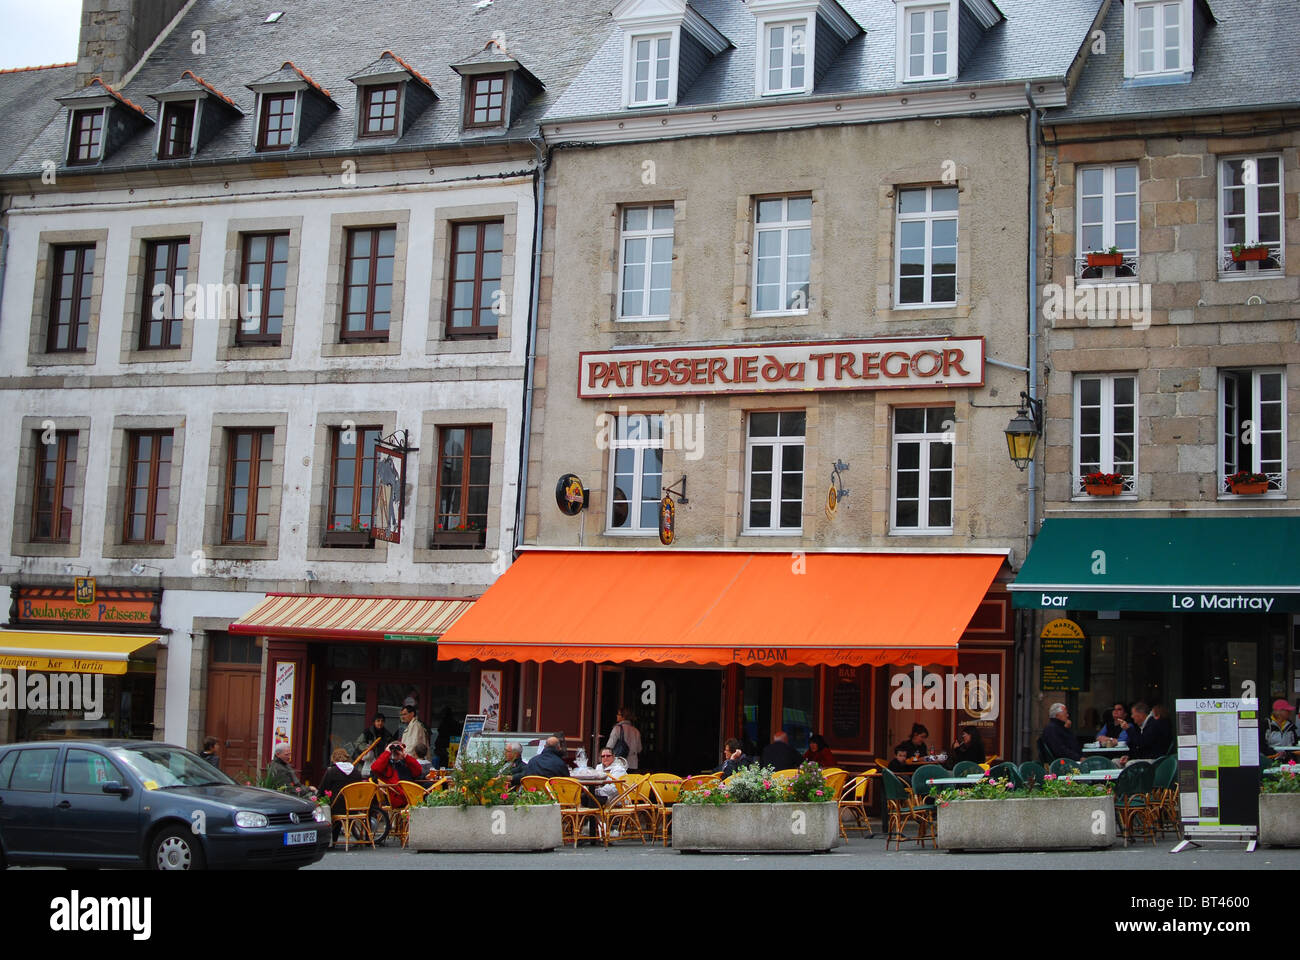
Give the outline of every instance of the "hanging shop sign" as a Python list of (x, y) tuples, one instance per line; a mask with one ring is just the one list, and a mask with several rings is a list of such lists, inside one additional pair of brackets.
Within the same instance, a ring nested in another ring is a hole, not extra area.
[(160, 609), (161, 591), (105, 588), (96, 592), (92, 577), (91, 582), (89, 603), (84, 598), (85, 594), (78, 595), (81, 586), (54, 588), (17, 586), (13, 588), (10, 621), (11, 625), (33, 624), (87, 627), (92, 625), (119, 629), (125, 627), (153, 628), (160, 626)]
[(900, 340), (818, 341), (712, 347), (655, 348), (580, 353), (578, 396), (583, 399), (629, 397), (771, 393), (780, 392), (982, 386), (984, 379), (984, 338), (935, 338)]
[(842, 473), (848, 471), (850, 465), (838, 459), (832, 467), (826, 505), (826, 516), (828, 520), (832, 520), (836, 513), (840, 502), (851, 492), (843, 486)]
[(589, 494), (579, 477), (571, 473), (563, 475), (557, 482), (556, 489), (556, 502), (561, 512), (569, 516), (576, 516), (588, 503)]
[(659, 537), (662, 545), (671, 545), (675, 538), (675, 504), (669, 495), (665, 494), (660, 503), (659, 512)]
[(1059, 618), (1048, 623), (1040, 634), (1040, 685), (1043, 690), (1076, 692), (1083, 690), (1085, 673), (1085, 635), (1079, 624), (1064, 618)]
[(374, 449), (371, 535), (376, 540), (394, 543), (400, 543), (402, 523), (404, 518), (404, 499), (407, 454), (416, 450), (407, 444), (407, 431), (402, 431), (377, 442)]

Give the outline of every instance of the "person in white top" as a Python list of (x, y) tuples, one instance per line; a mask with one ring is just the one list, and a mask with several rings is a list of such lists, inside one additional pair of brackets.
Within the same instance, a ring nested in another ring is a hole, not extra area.
[[(620, 780), (628, 774), (624, 759), (615, 757), (611, 749), (607, 747), (601, 751), (600, 761), (593, 771), (597, 775), (604, 775), (611, 779)], [(617, 795), (620, 785), (612, 783), (595, 787), (594, 791), (602, 804), (607, 804)]]
[(639, 766), (639, 754), (642, 748), (641, 736), (634, 724), (635, 717), (630, 708), (625, 707), (618, 710), (618, 722), (614, 725), (605, 746), (617, 755), (616, 745), (624, 741), (627, 748), (626, 765), (627, 771), (637, 771)]

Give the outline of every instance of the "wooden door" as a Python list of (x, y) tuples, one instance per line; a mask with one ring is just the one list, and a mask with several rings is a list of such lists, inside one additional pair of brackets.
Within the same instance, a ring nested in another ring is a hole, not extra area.
[(200, 736), (200, 745), (207, 736), (217, 737), (222, 770), (233, 776), (240, 772), (253, 772), (257, 766), (258, 698), (260, 685), (261, 651), (251, 638), (220, 634), (211, 637), (206, 722)]

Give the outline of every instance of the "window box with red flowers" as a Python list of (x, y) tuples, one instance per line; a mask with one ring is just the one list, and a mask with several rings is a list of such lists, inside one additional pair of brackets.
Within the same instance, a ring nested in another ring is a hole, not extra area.
[(486, 531), (482, 522), (477, 519), (456, 523), (456, 518), (445, 518), (439, 522), (433, 538), (434, 547), (449, 549), (479, 549), (485, 547)]
[(369, 548), (373, 544), (371, 532), (368, 524), (360, 523), (354, 523), (349, 526), (342, 524), (330, 524), (324, 536), (324, 546), (342, 548)]
[(1106, 267), (1119, 267), (1123, 265), (1123, 254), (1119, 251), (1118, 247), (1112, 246), (1109, 250), (1090, 252), (1086, 254), (1087, 266), (1091, 268)]
[(1225, 477), (1225, 482), (1231, 494), (1238, 495), (1259, 495), (1267, 492), (1269, 485), (1269, 480), (1266, 475), (1243, 470)]
[(1116, 473), (1094, 472), (1085, 475), (1082, 479), (1082, 485), (1088, 496), (1116, 496), (1123, 493), (1125, 475)]

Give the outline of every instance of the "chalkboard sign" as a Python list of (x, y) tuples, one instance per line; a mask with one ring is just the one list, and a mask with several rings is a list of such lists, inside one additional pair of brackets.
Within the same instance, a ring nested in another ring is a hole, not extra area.
[(832, 728), (834, 737), (856, 739), (861, 736), (861, 686), (856, 682), (847, 683), (841, 682), (835, 685), (832, 703)]
[(483, 731), (487, 716), (483, 714), (468, 714), (465, 718), (462, 729), (457, 754), (457, 758), (468, 756), (467, 749), (472, 738)]
[(1045, 691), (1079, 691), (1083, 689), (1085, 672), (1084, 661), (1086, 639), (1081, 628), (1072, 621), (1062, 618), (1046, 624), (1040, 636), (1040, 688)]

